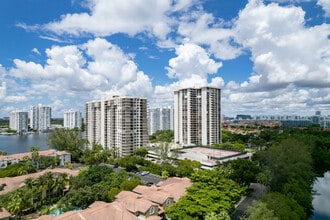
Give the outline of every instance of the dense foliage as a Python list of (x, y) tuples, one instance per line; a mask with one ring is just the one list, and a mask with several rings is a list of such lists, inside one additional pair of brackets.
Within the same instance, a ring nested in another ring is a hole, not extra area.
[(9, 126), (9, 119), (0, 119), (0, 128), (8, 128)]
[(195, 171), (193, 170), (197, 170), (201, 168), (201, 163), (197, 161), (188, 160), (176, 161), (176, 162), (172, 164), (166, 161), (163, 162), (159, 164), (155, 163), (154, 163), (139, 156), (129, 156), (129, 155), (124, 157), (116, 159), (116, 163), (121, 167), (125, 167), (127, 171), (131, 171), (144, 170), (158, 175), (162, 175), (163, 171), (166, 171), (167, 175), (165, 176), (170, 177), (175, 176), (184, 177), (188, 177)]
[(149, 136), (149, 141), (150, 139), (151, 143), (162, 142), (172, 142), (172, 141), (174, 138), (174, 131), (172, 130), (159, 130), (157, 131), (153, 134)]
[(193, 173), (190, 178), (193, 183), (193, 185), (187, 189), (187, 194), (181, 198), (178, 202), (173, 204), (165, 209), (165, 214), (173, 220), (180, 219), (201, 219), (212, 214), (217, 215), (221, 213), (231, 213), (234, 209), (234, 205), (238, 202), (245, 191), (247, 187), (242, 187), (234, 181), (223, 176), (220, 170), (198, 170)]
[(122, 190), (130, 190), (142, 182), (134, 175), (123, 171), (119, 172), (115, 172), (110, 168), (103, 166), (93, 166), (82, 170), (79, 175), (70, 179), (70, 191), (58, 202), (59, 206), (65, 210), (71, 210), (77, 208), (85, 208), (95, 201), (102, 201), (109, 202), (113, 201), (115, 195), (116, 195)]
[[(292, 129), (286, 129), (276, 136), (267, 136), (272, 140), (272, 145), (265, 150), (256, 153), (254, 159), (261, 167), (262, 171), (269, 171), (268, 180), (264, 181), (269, 185), (270, 193), (267, 193), (263, 199), (263, 203), (266, 204), (267, 208), (273, 211), (275, 217), (282, 219), (307, 219), (312, 212), (312, 203), (311, 186), (316, 175), (330, 169), (326, 164), (330, 164), (330, 157), (321, 157), (320, 152), (326, 155), (330, 156), (327, 150), (330, 146), (328, 141), (325, 136), (329, 137), (329, 132), (315, 129), (317, 128), (304, 129), (306, 130)], [(253, 213), (253, 208), (249, 210)], [(289, 218), (284, 216), (291, 216)]]
[(229, 174), (228, 173), (228, 177), (243, 186), (249, 186), (250, 183), (258, 181), (257, 180), (257, 174), (261, 171), (259, 167), (253, 162), (249, 160), (243, 159), (239, 159), (231, 161), (225, 163), (220, 166), (220, 170), (226, 167), (231, 170)]
[(74, 161), (79, 161), (79, 160), (82, 155), (83, 150), (86, 144), (87, 144), (87, 140), (82, 137), (81, 132), (77, 129), (70, 129), (64, 128), (58, 129), (57, 127), (48, 137), (48, 141), (49, 147), (58, 150), (65, 150), (71, 153), (71, 159)]
[(36, 171), (36, 170), (32, 165), (31, 163), (25, 162), (20, 162), (22, 163), (17, 163), (9, 165), (5, 168), (1, 168), (0, 177), (0, 178), (9, 177), (13, 177), (28, 173), (32, 173)]
[[(100, 201), (111, 202), (120, 191), (125, 190), (131, 190), (141, 183), (138, 177), (125, 171), (115, 172), (110, 168), (103, 166), (92, 166), (83, 168), (76, 177), (72, 177), (69, 179), (67, 174), (63, 173), (53, 173), (49, 172), (35, 179), (29, 178), (25, 179), (25, 186), (19, 189), (10, 192), (4, 195), (0, 196), (0, 207), (4, 207), (10, 212), (17, 217), (25, 213), (32, 212), (36, 210), (44, 209), (46, 205), (53, 204), (57, 205), (52, 207), (61, 208), (64, 211), (71, 210), (77, 208), (85, 208), (95, 201)], [(51, 209), (46, 207), (45, 215)], [(68, 185), (71, 189), (65, 194)]]
[(102, 147), (102, 145), (94, 143), (92, 147), (93, 148), (87, 148), (89, 147), (83, 149), (81, 158), (80, 159), (84, 164), (89, 165), (97, 165), (99, 164), (108, 162), (110, 160), (115, 158), (117, 149), (106, 149)]
[(54, 174), (49, 172), (35, 179), (29, 178), (25, 179), (25, 186), (19, 189), (14, 190), (4, 195), (0, 196), (0, 207), (4, 207), (12, 214), (18, 217), (24, 212), (22, 211), (29, 212), (34, 211), (44, 205), (51, 203), (58, 200), (63, 195), (63, 191), (68, 182), (68, 175), (64, 173), (60, 173)]
[(63, 125), (63, 120), (65, 119), (61, 118), (51, 118), (51, 124), (62, 125)]

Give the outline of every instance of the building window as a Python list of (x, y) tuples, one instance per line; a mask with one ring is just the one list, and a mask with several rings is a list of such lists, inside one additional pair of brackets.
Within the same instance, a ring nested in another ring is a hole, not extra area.
[(169, 197), (166, 201), (166, 206), (170, 205), (171, 203), (171, 199)]
[(155, 212), (155, 207), (153, 206), (151, 206), (149, 211), (150, 215), (153, 215)]

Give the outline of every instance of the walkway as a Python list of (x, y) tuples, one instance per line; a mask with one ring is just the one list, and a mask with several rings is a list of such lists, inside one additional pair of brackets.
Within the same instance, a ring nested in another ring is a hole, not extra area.
[(266, 187), (264, 185), (256, 183), (251, 183), (250, 187), (253, 191), (248, 195), (239, 203), (234, 212), (230, 216), (232, 220), (238, 220), (242, 217), (246, 217), (247, 215), (247, 207), (251, 206), (253, 201), (256, 199), (260, 199), (265, 191), (266, 189)]

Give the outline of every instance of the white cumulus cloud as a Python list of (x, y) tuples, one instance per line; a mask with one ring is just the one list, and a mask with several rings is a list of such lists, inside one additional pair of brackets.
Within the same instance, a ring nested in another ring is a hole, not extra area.
[(321, 6), (325, 13), (326, 18), (327, 17), (330, 17), (330, 1), (328, 0), (318, 0), (317, 3), (317, 4)]
[(60, 20), (47, 24), (48, 29), (59, 34), (66, 33), (77, 35), (84, 33), (90, 33), (96, 36), (107, 36), (116, 33), (125, 33), (132, 36), (138, 33), (146, 31), (160, 38), (164, 38), (170, 31), (170, 25), (171, 21), (165, 14), (172, 10), (179, 10), (191, 4), (190, 0), (182, 1), (176, 1), (171, 5), (171, 1), (165, 0), (153, 1), (155, 0), (128, 0), (124, 1), (118, 0), (89, 0), (87, 5), (89, 12), (70, 14), (63, 15)]
[(194, 75), (199, 76), (202, 78), (206, 78), (208, 74), (215, 74), (222, 65), (222, 62), (217, 62), (210, 58), (209, 56), (203, 48), (195, 44), (186, 43), (183, 45), (181, 45), (176, 48), (176, 55), (178, 56), (169, 60), (169, 67), (166, 68), (168, 72), (168, 77), (173, 78), (184, 79), (189, 78)]
[[(8, 75), (12, 80), (14, 89), (16, 81), (25, 82), (26, 87), (21, 87), (19, 91), (27, 96), (9, 96), (6, 94), (7, 88), (5, 81), (0, 85), (0, 99), (8, 102), (21, 101), (28, 99), (37, 101), (47, 99), (51, 103), (44, 104), (56, 104), (56, 108), (65, 110), (65, 106), (75, 105), (79, 105), (96, 98), (101, 98), (102, 93), (110, 92), (122, 95), (139, 96), (144, 97), (151, 96), (152, 88), (152, 84), (150, 78), (144, 72), (139, 70), (135, 62), (117, 46), (112, 44), (105, 39), (97, 38), (81, 45), (56, 46), (46, 49), (47, 60), (44, 66), (38, 63), (15, 59), (14, 62), (15, 66), (8, 71)], [(70, 103), (66, 97), (69, 97), (77, 103)]]

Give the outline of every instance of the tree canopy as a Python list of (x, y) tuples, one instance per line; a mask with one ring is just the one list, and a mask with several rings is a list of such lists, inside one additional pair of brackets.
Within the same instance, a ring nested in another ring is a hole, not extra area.
[(245, 191), (247, 187), (242, 187), (232, 180), (223, 177), (218, 170), (196, 170), (191, 176), (192, 186), (187, 189), (187, 194), (181, 198), (178, 202), (173, 204), (165, 209), (165, 212), (167, 216), (174, 220), (179, 219), (203, 219), (207, 216), (210, 217), (210, 213), (214, 213), (216, 215), (227, 213), (227, 215), (234, 210), (234, 205), (240, 200), (241, 196)]
[(82, 150), (83, 150), (87, 143), (87, 140), (82, 137), (81, 132), (77, 129), (60, 128), (56, 128), (48, 137), (48, 143), (51, 149), (52, 148), (53, 148), (57, 150), (65, 150), (71, 153), (71, 157), (73, 161), (79, 161), (80, 158), (82, 154)]
[(153, 143), (158, 142), (172, 142), (172, 141), (174, 138), (174, 131), (172, 130), (159, 130), (157, 131), (153, 134), (149, 136), (149, 140)]

